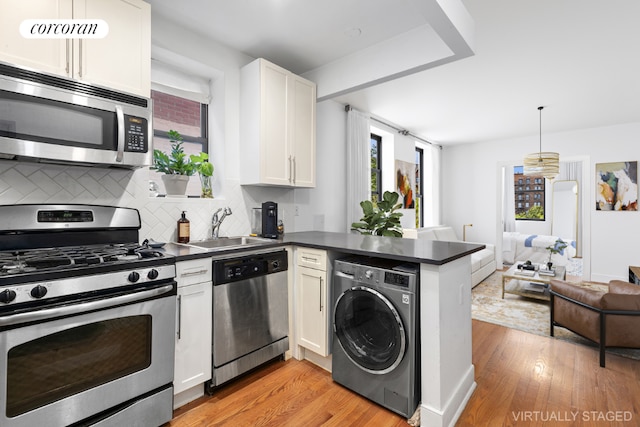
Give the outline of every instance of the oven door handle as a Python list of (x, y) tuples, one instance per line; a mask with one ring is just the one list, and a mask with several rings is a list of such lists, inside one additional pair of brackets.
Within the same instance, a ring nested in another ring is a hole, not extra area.
[(104, 299), (83, 303), (23, 313), (0, 317), (0, 326), (7, 326), (50, 319), (63, 316), (67, 316), (85, 313), (85, 312), (99, 310), (139, 301), (159, 296), (172, 291), (174, 287), (173, 284), (153, 289), (111, 298)]

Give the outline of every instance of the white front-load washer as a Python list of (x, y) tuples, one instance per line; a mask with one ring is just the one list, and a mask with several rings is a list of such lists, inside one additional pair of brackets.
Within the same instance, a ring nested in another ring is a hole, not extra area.
[(332, 287), (333, 313), (332, 378), (336, 382), (373, 401), (405, 417), (410, 417), (416, 409), (420, 398), (420, 362), (418, 292), (419, 265), (366, 257), (351, 257), (335, 261)]

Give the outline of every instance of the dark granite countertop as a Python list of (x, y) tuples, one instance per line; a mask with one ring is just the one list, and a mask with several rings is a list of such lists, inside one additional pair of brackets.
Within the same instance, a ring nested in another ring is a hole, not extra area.
[(284, 239), (258, 246), (252, 246), (244, 248), (233, 248), (210, 251), (201, 248), (173, 243), (169, 243), (163, 248), (169, 253), (176, 257), (177, 261), (201, 258), (248, 250), (275, 248), (288, 245), (294, 245), (328, 250), (350, 254), (360, 255), (436, 265), (442, 265), (483, 249), (486, 245), (460, 242), (447, 242), (364, 235), (345, 233), (313, 231), (309, 232), (298, 232), (285, 234)]
[(359, 255), (363, 255), (410, 262), (414, 262), (437, 265), (442, 265), (484, 249), (486, 245), (460, 242), (449, 242), (366, 235), (348, 233), (326, 232), (313, 231), (311, 232), (298, 232), (285, 234), (283, 243), (287, 244), (317, 248)]

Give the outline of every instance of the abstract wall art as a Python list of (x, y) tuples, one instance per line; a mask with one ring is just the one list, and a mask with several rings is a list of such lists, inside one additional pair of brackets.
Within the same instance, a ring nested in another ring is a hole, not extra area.
[(415, 202), (413, 193), (415, 186), (415, 174), (416, 166), (414, 163), (397, 160), (395, 161), (396, 175), (396, 190), (400, 195), (404, 209), (411, 209), (415, 207)]
[(628, 162), (596, 163), (596, 210), (605, 211), (637, 211), (638, 193), (638, 188), (637, 181), (638, 177), (637, 170), (637, 161), (626, 161)]

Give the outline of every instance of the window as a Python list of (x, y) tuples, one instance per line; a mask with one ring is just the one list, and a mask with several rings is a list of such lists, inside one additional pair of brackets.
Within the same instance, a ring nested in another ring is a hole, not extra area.
[[(514, 191), (515, 200), (519, 202), (515, 206), (515, 220), (524, 220), (545, 221), (545, 210), (544, 206), (545, 198), (545, 190), (544, 177), (540, 176), (531, 176), (523, 178), (523, 166), (516, 166), (514, 169)], [(524, 183), (528, 184), (523, 187), (518, 185)], [(529, 203), (531, 199), (535, 203)], [(523, 200), (527, 202), (522, 203)]]
[(381, 149), (382, 137), (372, 133), (370, 141), (371, 147), (371, 199), (374, 203), (381, 199), (381, 188), (382, 184), (381, 169), (382, 165), (381, 160)]
[(415, 198), (416, 224), (416, 228), (422, 227), (424, 223), (424, 217), (422, 205), (423, 199), (423, 175), (424, 155), (424, 151), (422, 148), (416, 147), (415, 152), (416, 173), (415, 180)]
[(154, 90), (151, 90), (151, 96), (153, 100), (154, 117), (154, 137), (168, 140), (167, 132), (172, 129), (178, 131), (183, 136), (185, 149), (188, 145), (198, 152), (208, 152), (207, 135), (207, 105), (199, 102)]
[[(151, 66), (151, 97), (153, 101), (154, 115), (153, 119), (154, 135), (153, 142), (154, 148), (168, 153), (172, 147), (168, 137), (168, 130), (174, 130), (179, 132), (183, 139), (182, 147), (187, 155), (209, 152), (208, 133), (208, 106), (211, 100), (212, 70), (195, 62), (184, 65), (184, 59), (176, 55), (168, 55), (162, 60), (153, 60)], [(162, 182), (161, 175), (154, 171), (150, 171), (150, 190), (152, 195), (164, 192), (164, 186)], [(192, 176), (189, 181), (186, 194), (191, 197), (201, 197), (201, 185), (197, 176)], [(215, 165), (216, 159), (210, 156), (211, 163)]]
[[(183, 138), (183, 149), (188, 156), (202, 152), (208, 152), (207, 125), (207, 105), (202, 103), (152, 89), (151, 96), (153, 103), (153, 119), (154, 133), (153, 144), (154, 148), (169, 153), (171, 149), (171, 144), (168, 137), (168, 130), (177, 130)], [(200, 194), (200, 184), (198, 179), (190, 179), (187, 189), (187, 195), (195, 196)], [(161, 181), (160, 174), (154, 171), (150, 171), (150, 179), (156, 182)]]

